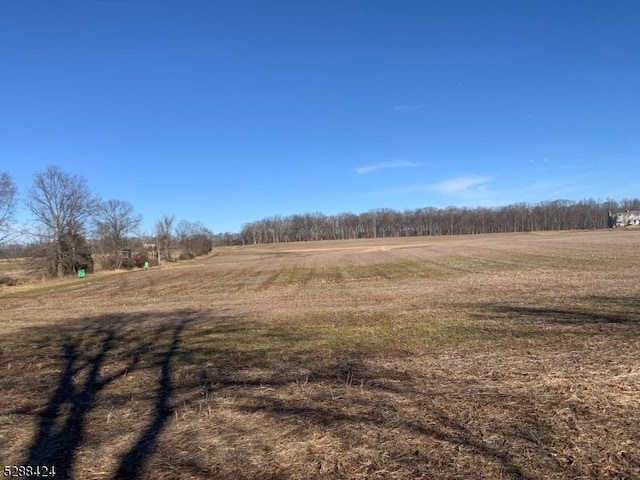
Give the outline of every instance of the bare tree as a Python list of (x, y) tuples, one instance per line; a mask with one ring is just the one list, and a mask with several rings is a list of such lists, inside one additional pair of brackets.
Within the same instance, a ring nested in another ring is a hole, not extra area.
[(0, 245), (6, 241), (10, 235), (10, 226), (15, 211), (17, 192), (17, 188), (11, 176), (5, 172), (0, 172)]
[(167, 261), (171, 261), (171, 250), (173, 242), (173, 225), (175, 221), (175, 216), (171, 215), (163, 214), (161, 218), (156, 222), (155, 227), (156, 235), (158, 242), (158, 247), (159, 251), (164, 252), (164, 257)]
[(120, 200), (112, 199), (100, 203), (97, 207), (94, 221), (96, 228), (96, 232), (103, 244), (105, 250), (114, 255), (115, 262), (114, 267), (119, 268), (121, 264), (121, 252), (127, 245), (128, 237), (139, 228), (143, 217), (134, 213), (133, 207), (130, 203)]
[(47, 259), (49, 263), (49, 273), (54, 275), (61, 276), (72, 273), (78, 268), (92, 268), (91, 255), (85, 239), (86, 221), (94, 214), (97, 204), (90, 191), (84, 178), (67, 172), (56, 166), (49, 166), (46, 170), (36, 173), (26, 204), (40, 225), (45, 242), (50, 247), (47, 251)]
[(640, 199), (625, 199), (620, 202), (609, 199), (603, 202), (589, 199), (577, 202), (566, 200), (545, 201), (537, 204), (519, 203), (493, 208), (480, 207), (474, 208), (452, 206), (445, 208), (426, 207), (400, 212), (389, 209), (378, 209), (358, 214), (344, 213), (333, 216), (326, 216), (319, 213), (294, 215), (286, 217), (275, 216), (245, 224), (238, 236), (239, 243), (247, 244), (334, 239), (429, 235), (447, 235), (520, 232), (548, 230), (587, 229), (606, 228), (608, 213), (623, 210), (636, 210), (640, 208)]
[(212, 250), (213, 244), (213, 233), (201, 221), (193, 221), (181, 220), (175, 228), (176, 236), (179, 242), (179, 246), (182, 250), (181, 257), (190, 258), (208, 253)]
[(175, 229), (175, 233), (178, 241), (179, 247), (184, 251), (183, 255), (188, 257), (191, 256), (190, 247), (190, 239), (192, 232), (192, 222), (185, 220), (181, 220), (177, 225)]

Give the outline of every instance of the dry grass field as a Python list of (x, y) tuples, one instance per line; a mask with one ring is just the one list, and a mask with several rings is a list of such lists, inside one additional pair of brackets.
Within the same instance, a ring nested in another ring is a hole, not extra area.
[(206, 259), (139, 271), (6, 288), (0, 290), (0, 466), (55, 466), (58, 478), (91, 479), (327, 479), (640, 479), (640, 231), (597, 231), (482, 236), (360, 240), (222, 248)]
[(0, 289), (4, 286), (15, 285), (28, 282), (31, 273), (31, 266), (29, 260), (25, 258), (7, 259), (9, 258), (0, 258)]

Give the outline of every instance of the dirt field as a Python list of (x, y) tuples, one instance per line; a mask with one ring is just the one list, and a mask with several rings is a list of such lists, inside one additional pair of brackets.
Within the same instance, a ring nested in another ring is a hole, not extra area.
[(279, 478), (466, 479), (640, 479), (640, 231), (581, 232), (370, 240), (223, 248), (207, 259), (147, 270), (1, 289), (0, 294), (0, 457), (3, 466), (54, 466), (59, 479), (275, 479)]

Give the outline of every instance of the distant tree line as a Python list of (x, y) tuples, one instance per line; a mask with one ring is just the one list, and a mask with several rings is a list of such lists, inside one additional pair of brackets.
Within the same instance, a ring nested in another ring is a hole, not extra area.
[(182, 220), (175, 227), (175, 216), (163, 215), (156, 223), (153, 234), (144, 234), (139, 231), (143, 216), (136, 213), (132, 205), (124, 200), (112, 199), (103, 201), (92, 194), (85, 179), (53, 165), (35, 174), (33, 182), (25, 201), (25, 205), (32, 215), (35, 227), (28, 233), (32, 241), (17, 243), (13, 226), (17, 196), (17, 187), (8, 172), (0, 172), (0, 256), (10, 257), (25, 256), (34, 259), (38, 269), (46, 276), (62, 276), (72, 274), (82, 269), (92, 272), (96, 258), (103, 269), (129, 268), (163, 260), (174, 261), (173, 253), (177, 252), (177, 259), (190, 258), (210, 252), (213, 246), (213, 233), (200, 222)]
[(545, 230), (598, 229), (606, 228), (608, 212), (640, 209), (640, 199), (626, 199), (621, 201), (588, 199), (580, 201), (559, 200), (542, 202), (536, 204), (520, 203), (494, 208), (464, 208), (456, 207), (438, 208), (430, 207), (401, 211), (389, 209), (378, 209), (359, 214), (345, 213), (330, 216), (319, 213), (298, 214), (289, 216), (273, 216), (243, 225), (240, 235), (225, 234), (216, 239), (225, 244), (251, 244), (322, 240), (472, 234), (540, 231)]
[(35, 221), (35, 228), (29, 233), (34, 240), (27, 244), (12, 242), (15, 231), (12, 227), (17, 200), (17, 188), (9, 173), (0, 172), (0, 256), (29, 256), (40, 260), (39, 267), (46, 276), (62, 276), (74, 273), (81, 268), (91, 271), (96, 258), (103, 269), (126, 268), (163, 260), (187, 259), (210, 252), (214, 244), (221, 245), (255, 244), (321, 240), (521, 232), (548, 230), (599, 229), (607, 227), (608, 212), (640, 209), (640, 199), (571, 201), (567, 200), (548, 201), (534, 204), (520, 203), (494, 208), (428, 207), (402, 211), (379, 209), (358, 214), (346, 213), (331, 215), (312, 213), (270, 217), (243, 225), (240, 232), (215, 235), (199, 221), (176, 220), (173, 215), (163, 215), (155, 224), (154, 233), (146, 234), (139, 231), (142, 218), (127, 201), (114, 199), (102, 201), (91, 193), (85, 179), (53, 165), (34, 175), (34, 181), (25, 202)]

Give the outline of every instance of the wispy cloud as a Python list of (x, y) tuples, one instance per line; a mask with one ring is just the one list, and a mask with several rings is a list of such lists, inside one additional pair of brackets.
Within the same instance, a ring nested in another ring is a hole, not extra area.
[(424, 108), (424, 106), (419, 104), (405, 104), (401, 105), (397, 105), (393, 107), (395, 112), (399, 113), (403, 113), (420, 110)]
[(466, 192), (473, 188), (478, 189), (482, 189), (484, 184), (486, 184), (490, 179), (490, 177), (482, 176), (468, 176), (464, 177), (459, 177), (427, 186), (427, 190), (433, 191), (444, 194), (457, 194)]
[[(408, 195), (415, 194), (436, 193), (442, 195), (442, 199), (448, 202), (454, 201), (458, 204), (473, 204), (480, 205), (497, 199), (501, 192), (495, 190), (487, 185), (493, 179), (488, 176), (465, 176), (463, 177), (458, 177), (437, 183), (427, 184), (415, 184), (402, 187), (395, 187), (389, 188), (376, 192), (376, 194), (389, 195)], [(432, 201), (436, 201), (435, 197)]]
[(385, 169), (399, 168), (412, 167), (416, 167), (420, 164), (413, 162), (401, 160), (395, 160), (397, 161), (381, 162), (356, 168), (356, 173), (359, 175), (363, 175), (371, 173), (378, 170)]

